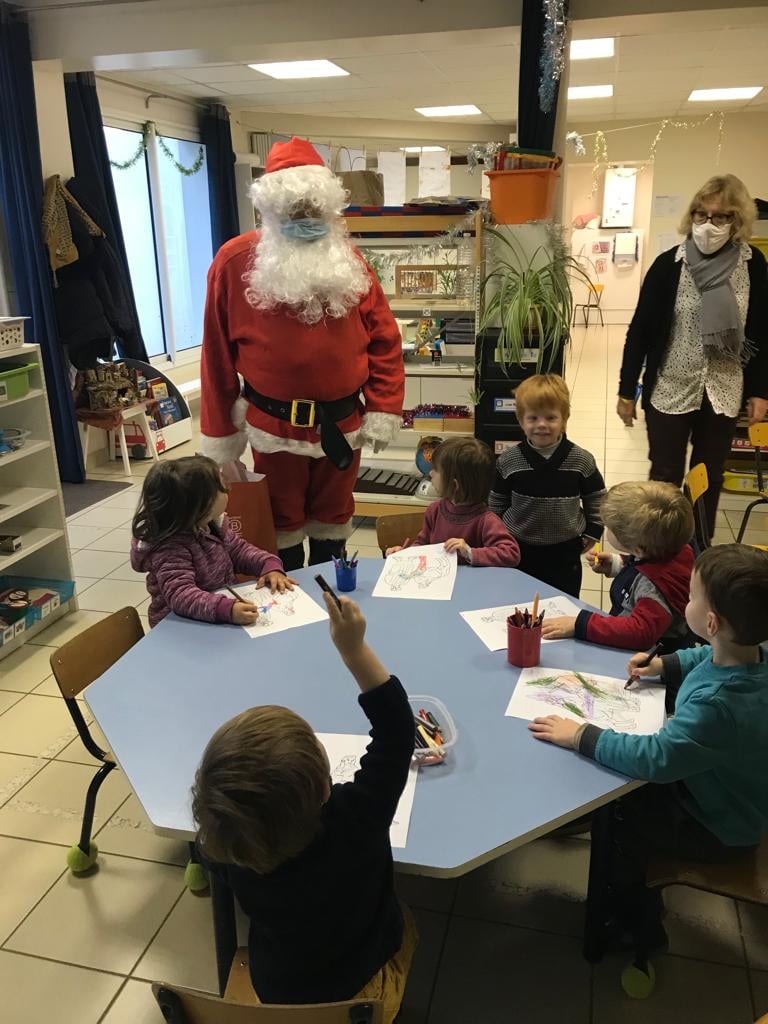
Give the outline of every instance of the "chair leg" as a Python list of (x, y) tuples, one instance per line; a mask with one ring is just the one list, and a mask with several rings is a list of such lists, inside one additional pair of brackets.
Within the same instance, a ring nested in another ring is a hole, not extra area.
[(147, 445), (150, 451), (153, 461), (159, 461), (159, 457), (154, 438), (154, 433), (150, 428), (149, 420), (145, 412), (139, 418), (144, 433), (147, 440)]
[(760, 497), (749, 504), (745, 510), (742, 520), (737, 538), (737, 543), (741, 543), (746, 530), (751, 513), (756, 506), (763, 504), (768, 504), (768, 499)]
[(75, 874), (87, 871), (95, 864), (98, 854), (98, 848), (91, 840), (97, 795), (101, 786), (109, 774), (116, 766), (115, 762), (108, 761), (102, 764), (89, 785), (86, 796), (80, 839), (78, 843), (70, 849), (67, 855), (67, 864)]
[(131, 476), (132, 472), (125, 433), (125, 423), (121, 422), (118, 432), (125, 475)]
[(234, 897), (232, 890), (221, 876), (214, 874), (211, 878), (213, 923), (220, 996), (224, 995), (233, 959), (237, 949), (237, 931), (235, 914)]
[(612, 854), (614, 809), (614, 803), (599, 808), (592, 816), (591, 841), (589, 875), (584, 930), (583, 955), (588, 962), (596, 963), (601, 961), (606, 949), (606, 928), (610, 913), (609, 906), (610, 898), (608, 882), (610, 861)]

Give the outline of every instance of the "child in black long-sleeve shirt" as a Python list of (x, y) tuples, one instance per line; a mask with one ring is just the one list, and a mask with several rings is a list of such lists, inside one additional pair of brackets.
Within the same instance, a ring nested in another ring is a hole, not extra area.
[(193, 786), (193, 813), (198, 826), (198, 844), (212, 870), (227, 879), (249, 921), (249, 962), (251, 979), (259, 1002), (293, 1004), (341, 1001), (355, 997), (383, 1000), (385, 1024), (391, 1024), (398, 1012), (416, 942), (415, 925), (395, 898), (389, 829), (407, 777), (414, 746), (414, 726), (410, 705), (400, 682), (386, 671), (364, 640), (365, 620), (356, 604), (342, 597), (341, 609), (326, 595), (333, 642), (361, 690), (359, 702), (371, 724), (371, 741), (352, 782), (332, 785), (327, 755), (308, 723), (286, 707), (266, 706), (249, 709), (223, 725), (209, 741)]

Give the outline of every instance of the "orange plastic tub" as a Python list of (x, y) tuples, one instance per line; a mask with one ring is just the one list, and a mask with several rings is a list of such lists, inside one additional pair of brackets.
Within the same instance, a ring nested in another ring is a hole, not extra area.
[(516, 224), (549, 219), (553, 213), (555, 194), (559, 172), (551, 169), (519, 169), (521, 170), (485, 171), (489, 178), (491, 194), (490, 205), (492, 216), (497, 224)]

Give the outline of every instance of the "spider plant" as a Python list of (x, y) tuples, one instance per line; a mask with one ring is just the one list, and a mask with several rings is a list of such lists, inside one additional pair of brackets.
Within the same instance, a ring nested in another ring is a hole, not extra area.
[(549, 246), (540, 245), (530, 256), (511, 235), (489, 227), (486, 233), (497, 240), (493, 268), (482, 283), (485, 303), (479, 326), (480, 335), (489, 327), (499, 327), (496, 354), (496, 359), (508, 375), (510, 367), (522, 365), (526, 351), (534, 350), (536, 354), (536, 373), (548, 372), (569, 340), (573, 309), (573, 298), (569, 281), (574, 277), (590, 283), (589, 277), (577, 260), (569, 254), (557, 230), (550, 232)]

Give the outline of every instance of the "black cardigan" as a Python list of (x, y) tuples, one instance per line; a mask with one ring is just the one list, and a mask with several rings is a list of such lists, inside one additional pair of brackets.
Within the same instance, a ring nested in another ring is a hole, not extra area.
[[(643, 379), (643, 404), (647, 405), (653, 392), (660, 364), (671, 340), (673, 317), (682, 265), (675, 257), (678, 245), (658, 256), (648, 271), (642, 286), (636, 310), (627, 332), (619, 383), (619, 395), (627, 399), (634, 399), (643, 364), (645, 368)], [(751, 247), (752, 257), (748, 262), (749, 282), (749, 300), (745, 334), (756, 351), (744, 367), (744, 397), (768, 398), (768, 268), (765, 257), (758, 249)]]

